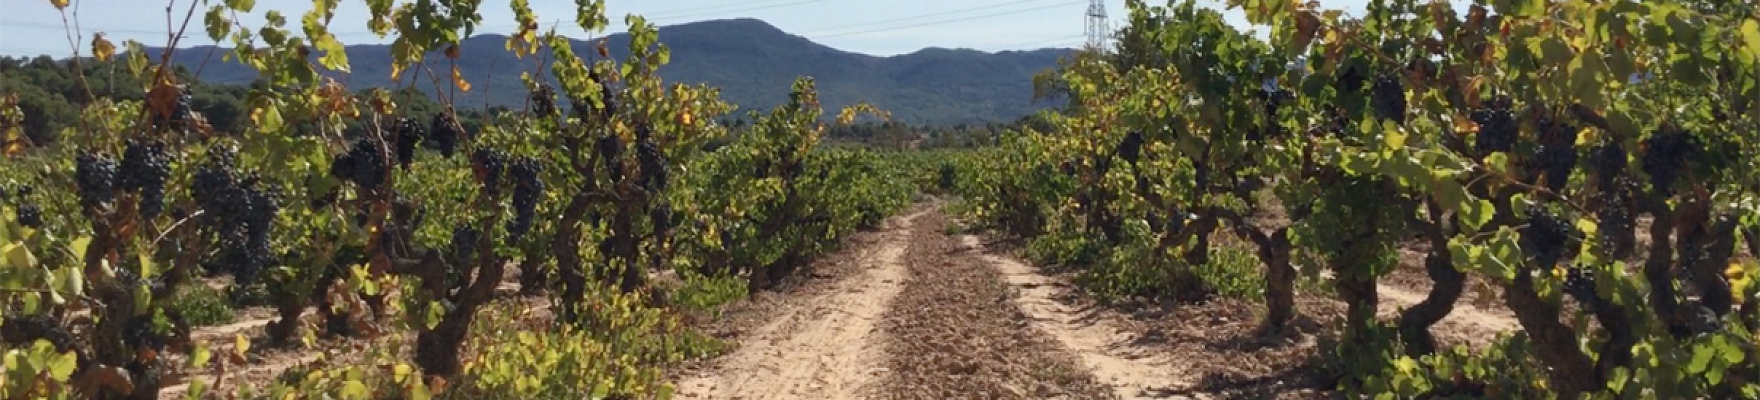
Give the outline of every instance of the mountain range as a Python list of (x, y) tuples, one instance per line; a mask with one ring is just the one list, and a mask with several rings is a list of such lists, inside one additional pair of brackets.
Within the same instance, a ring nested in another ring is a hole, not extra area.
[[(1059, 59), (1075, 50), (1062, 48), (1021, 51), (986, 52), (967, 49), (928, 48), (907, 54), (883, 57), (838, 50), (781, 30), (761, 20), (745, 18), (714, 20), (659, 27), (659, 41), (671, 49), (671, 62), (660, 69), (661, 76), (671, 82), (690, 84), (703, 83), (720, 88), (722, 99), (738, 105), (742, 110), (767, 109), (785, 103), (793, 80), (799, 76), (812, 76), (820, 93), (820, 102), (830, 115), (845, 105), (866, 101), (892, 113), (893, 118), (901, 122), (938, 125), (1011, 121), (1050, 104), (1033, 102), (1031, 77), (1037, 72), (1055, 67)], [(531, 69), (532, 61), (518, 59), (505, 49), (505, 35), (481, 34), (462, 40), (458, 67), (474, 89), (457, 97), (455, 104), (465, 107), (488, 105), (523, 106), (527, 94), (519, 78), (522, 71)], [(210, 46), (201, 46), (175, 51), (172, 61), (200, 72), (202, 81), (247, 84), (258, 76), (253, 68), (220, 59), (227, 50)], [(390, 45), (371, 44), (346, 46), (352, 72), (337, 78), (352, 88), (398, 86), (390, 78)], [(627, 52), (629, 37), (624, 33), (604, 37), (613, 57), (622, 60)], [(593, 53), (597, 40), (572, 40), (575, 54), (585, 57)], [(160, 49), (147, 49), (156, 58)], [(427, 91), (432, 85), (415, 85)]]

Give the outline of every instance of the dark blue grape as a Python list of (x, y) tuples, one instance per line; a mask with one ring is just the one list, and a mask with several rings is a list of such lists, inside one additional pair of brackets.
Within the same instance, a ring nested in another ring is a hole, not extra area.
[(1397, 123), (1404, 123), (1406, 119), (1407, 102), (1403, 83), (1395, 73), (1385, 73), (1376, 77), (1372, 85), (1370, 98), (1371, 106), (1378, 118), (1392, 120)]
[(117, 173), (119, 166), (116, 161), (104, 155), (88, 152), (83, 152), (76, 157), (75, 179), (81, 205), (88, 210), (98, 208), (113, 200)]
[(139, 193), (138, 211), (141, 218), (153, 218), (163, 210), (163, 201), (166, 183), (170, 175), (170, 157), (164, 143), (156, 141), (136, 140), (129, 140), (125, 149), (117, 184), (121, 189)]
[(17, 212), (17, 219), (21, 226), (32, 228), (41, 228), (43, 224), (41, 210), (36, 204), (25, 204), (18, 207)]
[(1475, 146), (1479, 152), (1486, 154), (1499, 151), (1506, 152), (1513, 150), (1519, 131), (1515, 115), (1512, 109), (1512, 100), (1506, 96), (1500, 96), (1487, 102), (1484, 107), (1472, 111), (1469, 118), (1479, 125), (1479, 130), (1475, 137)]

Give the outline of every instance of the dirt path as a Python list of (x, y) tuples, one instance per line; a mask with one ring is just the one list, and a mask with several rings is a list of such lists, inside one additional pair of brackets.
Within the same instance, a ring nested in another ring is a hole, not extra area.
[(1179, 371), (1166, 356), (1134, 351), (1129, 344), (1136, 336), (1130, 330), (1115, 325), (1105, 318), (1094, 318), (1091, 312), (1070, 305), (1058, 299), (1069, 288), (1062, 281), (1041, 274), (1029, 265), (1013, 259), (989, 253), (978, 236), (964, 235), (959, 238), (962, 246), (1002, 273), (1008, 284), (1019, 291), (1014, 301), (1024, 313), (1031, 317), (1033, 326), (1053, 337), (1078, 356), (1083, 364), (1102, 382), (1110, 386), (1114, 394), (1121, 398), (1151, 398), (1149, 393), (1185, 385)]
[(896, 218), (883, 237), (863, 259), (865, 272), (838, 283), (828, 294), (805, 303), (810, 306), (789, 311), (747, 335), (741, 347), (721, 359), (719, 370), (685, 379), (677, 385), (679, 398), (745, 399), (842, 399), (857, 398), (863, 386), (884, 371), (874, 367), (882, 363), (874, 334), (875, 322), (902, 289), (909, 270), (900, 260), (913, 238), (915, 220), (932, 211), (921, 211), (914, 214)]
[(904, 290), (887, 311), (881, 323), (890, 372), (872, 398), (899, 399), (1083, 399), (1115, 398), (1113, 390), (1091, 374), (1079, 355), (1037, 325), (1034, 317), (1015, 301), (1023, 296), (1004, 274), (957, 239), (945, 234), (946, 216), (938, 212), (924, 218), (905, 257), (911, 273)]
[[(1455, 308), (1438, 324), (1445, 327), (1469, 330), (1489, 337), (1499, 333), (1522, 329), (1518, 321), (1511, 315), (1483, 310), (1472, 304), (1463, 296), (1456, 304)], [(1378, 291), (1382, 301), (1379, 308), (1382, 313), (1392, 313), (1415, 305), (1425, 300), (1428, 296), (1428, 292), (1414, 291), (1386, 284), (1378, 284)]]
[[(1468, 276), (1467, 291), (1456, 301), (1455, 308), (1435, 327), (1438, 335), (1459, 340), (1482, 342), (1498, 334), (1520, 329), (1520, 324), (1509, 310), (1501, 307), (1500, 293), (1493, 291), (1478, 292), (1473, 288), (1479, 284), (1476, 277)], [(1400, 310), (1417, 305), (1427, 298), (1433, 282), (1423, 271), (1425, 253), (1411, 248), (1401, 248), (1399, 252), (1400, 268), (1378, 282), (1378, 292), (1382, 300), (1377, 311), (1384, 317), (1396, 318)]]

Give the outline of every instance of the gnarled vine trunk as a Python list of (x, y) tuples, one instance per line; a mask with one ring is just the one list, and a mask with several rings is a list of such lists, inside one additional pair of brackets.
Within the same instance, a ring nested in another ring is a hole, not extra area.
[(1506, 305), (1514, 312), (1524, 331), (1531, 338), (1540, 358), (1550, 367), (1549, 376), (1552, 388), (1563, 398), (1574, 398), (1581, 393), (1598, 389), (1594, 364), (1590, 357), (1579, 349), (1575, 331), (1560, 321), (1561, 306), (1541, 298), (1535, 291), (1532, 274), (1524, 272), (1517, 274), (1505, 292)]
[(1278, 229), (1273, 235), (1263, 235), (1265, 239), (1253, 239), (1258, 245), (1258, 256), (1266, 266), (1265, 300), (1267, 308), (1267, 316), (1262, 328), (1268, 332), (1282, 331), (1296, 317), (1297, 312), (1294, 301), (1295, 284), (1298, 274), (1292, 263), (1292, 252), (1293, 248), (1288, 235), (1289, 227)]
[[(454, 377), (460, 370), (460, 352), (469, 333), (470, 326), (479, 308), (491, 299), (505, 269), (505, 263), (490, 252), (481, 252), (477, 261), (477, 273), (469, 285), (452, 296), (453, 306), (432, 329), (420, 329), (417, 335), (414, 361), (427, 375)], [(485, 234), (481, 248), (488, 249), (490, 237)]]
[(1429, 248), (1424, 265), (1427, 274), (1434, 284), (1425, 299), (1402, 313), (1396, 326), (1407, 347), (1407, 354), (1415, 357), (1435, 353), (1435, 340), (1430, 328), (1452, 312), (1455, 304), (1463, 294), (1466, 278), (1465, 273), (1455, 268), (1448, 244), (1451, 231), (1446, 223), (1449, 218), (1434, 201), (1426, 201), (1427, 212), (1432, 218), (1427, 221), (1415, 221), (1423, 237), (1428, 240)]

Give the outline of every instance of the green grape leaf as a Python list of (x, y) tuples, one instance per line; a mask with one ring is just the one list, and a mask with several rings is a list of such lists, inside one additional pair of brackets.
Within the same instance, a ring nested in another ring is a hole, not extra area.
[(410, 400), (429, 400), (433, 398), (433, 395), (426, 385), (419, 383), (410, 386), (406, 394)]
[(257, 125), (259, 131), (267, 133), (274, 132), (279, 132), (283, 125), (284, 121), (278, 106), (272, 103), (256, 109), (251, 113), (252, 119)]
[(1745, 21), (1739, 29), (1744, 44), (1743, 49), (1746, 50), (1742, 53), (1745, 57), (1748, 64), (1752, 65), (1760, 62), (1760, 20), (1750, 18)]
[(317, 40), (316, 47), (325, 54), (319, 60), (324, 67), (334, 71), (345, 72), (350, 71), (349, 62), (345, 47), (341, 42), (337, 41), (334, 35), (324, 34)]
[(204, 14), (204, 24), (207, 33), (211, 39), (217, 42), (222, 40), (232, 32), (233, 25), (231, 21), (227, 16), (227, 10), (225, 6), (217, 5), (210, 8), (208, 12)]
[(48, 361), (46, 369), (54, 380), (59, 381), (65, 381), (71, 377), (78, 364), (77, 353), (71, 350), (65, 353), (58, 354)]
[(1687, 366), (1688, 373), (1698, 374), (1706, 372), (1712, 360), (1716, 355), (1716, 349), (1712, 347), (1703, 345), (1693, 346), (1692, 351), (1691, 358)]
[(4, 252), (6, 260), (11, 268), (34, 268), (37, 264), (35, 256), (21, 243), (9, 243), (0, 247), (0, 252)]
[(339, 394), (345, 399), (366, 399), (370, 398), (371, 392), (363, 382), (359, 380), (349, 380), (343, 384), (343, 387)]

